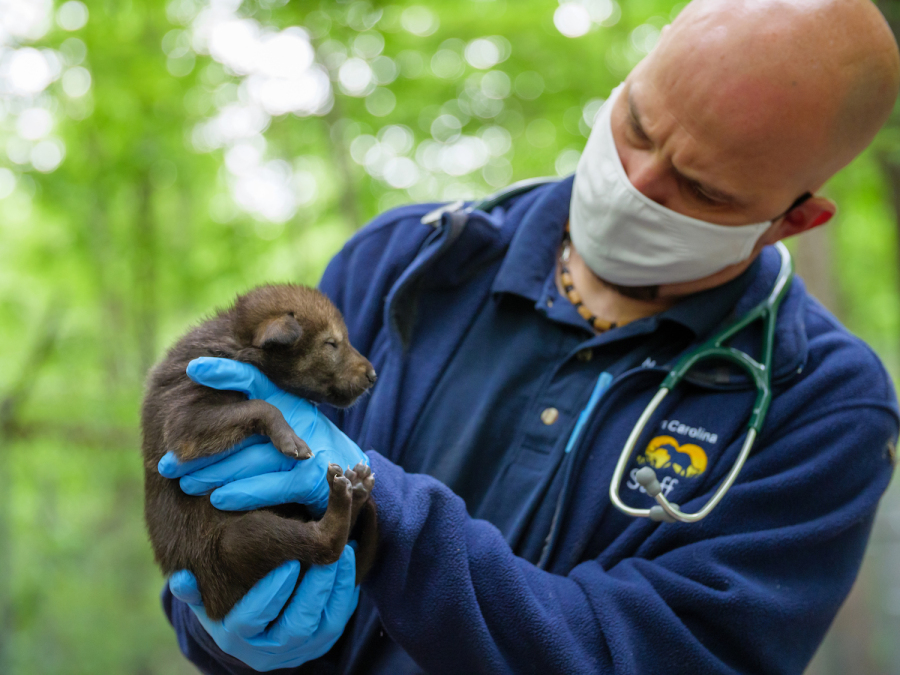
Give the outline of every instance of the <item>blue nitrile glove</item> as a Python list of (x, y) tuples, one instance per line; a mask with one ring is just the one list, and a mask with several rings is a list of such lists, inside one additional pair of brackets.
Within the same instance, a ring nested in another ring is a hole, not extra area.
[(329, 492), (326, 475), (329, 463), (337, 464), (344, 469), (351, 469), (360, 462), (370, 464), (367, 456), (314, 405), (280, 389), (252, 365), (222, 358), (202, 357), (191, 361), (187, 368), (187, 375), (197, 383), (217, 389), (242, 391), (251, 399), (263, 399), (278, 408), (299, 437), (305, 441), (314, 454), (314, 458), (298, 461), (285, 456), (263, 437), (255, 436), (227, 451), (214, 456), (180, 463), (172, 452), (168, 452), (158, 463), (159, 473), (168, 478), (180, 478), (181, 489), (192, 496), (211, 493), (211, 503), (221, 510), (246, 510), (293, 502), (307, 504), (315, 515), (321, 515), (327, 507)]
[(352, 546), (346, 546), (339, 561), (327, 566), (311, 566), (292, 596), (301, 568), (299, 561), (291, 561), (274, 570), (255, 585), (221, 621), (212, 621), (206, 614), (194, 574), (186, 570), (177, 571), (169, 580), (169, 588), (174, 596), (188, 605), (220, 649), (258, 671), (269, 671), (279, 668), (296, 667), (328, 652), (340, 636), (357, 606), (359, 589), (355, 584), (355, 554)]

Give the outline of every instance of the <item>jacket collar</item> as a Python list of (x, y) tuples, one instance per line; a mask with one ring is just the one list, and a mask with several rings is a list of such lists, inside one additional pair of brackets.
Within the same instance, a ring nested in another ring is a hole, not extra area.
[[(555, 263), (557, 246), (537, 245), (540, 241), (560, 237), (568, 217), (574, 176), (570, 176), (557, 182), (538, 187), (487, 213), (475, 211), (466, 217), (463, 211), (449, 212), (443, 215), (433, 238), (428, 241), (411, 267), (397, 283), (388, 298), (388, 306), (405, 303), (392, 303), (414, 286), (412, 277), (428, 276), (430, 286), (454, 285), (463, 281), (472, 267), (481, 267), (486, 261), (505, 255), (491, 288), (492, 292), (510, 292), (538, 300), (548, 271)], [(766, 247), (756, 262), (738, 279), (723, 286), (688, 298), (671, 310), (682, 323), (690, 323), (699, 343), (707, 338), (728, 318), (744, 314), (769, 296), (780, 268), (780, 257), (774, 247)], [(803, 369), (808, 355), (805, 320), (806, 294), (803, 281), (796, 277), (778, 313), (773, 360), (773, 381), (788, 379)], [(689, 317), (695, 307), (724, 292), (731, 295), (733, 310), (711, 321)], [(748, 327), (732, 340), (731, 345), (758, 359), (761, 352), (762, 324), (758, 322)], [(719, 368), (695, 378), (699, 384), (726, 386), (744, 383), (743, 374)]]
[[(523, 217), (512, 235), (508, 250), (492, 286), (492, 293), (512, 293), (539, 303), (542, 298), (550, 276), (555, 272), (557, 254), (568, 217), (574, 177), (568, 177), (553, 185)], [(718, 287), (689, 296), (671, 308), (651, 318), (653, 327), (666, 320), (685, 326), (697, 338), (710, 333), (730, 315), (735, 305), (750, 285), (758, 270), (759, 262), (755, 263), (738, 277)]]

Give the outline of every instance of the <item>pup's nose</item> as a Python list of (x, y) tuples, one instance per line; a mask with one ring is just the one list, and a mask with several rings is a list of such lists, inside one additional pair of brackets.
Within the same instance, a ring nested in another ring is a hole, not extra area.
[(376, 371), (371, 367), (366, 371), (366, 376), (370, 384), (374, 384), (377, 378)]

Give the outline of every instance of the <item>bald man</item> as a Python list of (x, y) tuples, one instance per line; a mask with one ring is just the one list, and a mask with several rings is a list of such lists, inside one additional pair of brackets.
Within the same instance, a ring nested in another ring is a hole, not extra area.
[[(900, 84), (900, 54), (884, 19), (869, 0), (694, 0), (663, 34), (657, 47), (611, 95), (598, 116), (574, 178), (508, 193), (501, 201), (469, 212), (456, 205), (408, 206), (381, 216), (351, 239), (330, 265), (320, 285), (344, 312), (352, 341), (380, 372), (373, 395), (349, 411), (324, 411), (368, 456), (376, 476), (379, 555), (356, 603), (351, 549), (336, 567), (313, 569), (295, 590), (297, 571), (286, 566), (265, 578), (222, 623), (208, 620), (191, 575), (174, 576), (163, 600), (185, 654), (207, 673), (243, 673), (281, 668), (298, 673), (602, 673), (607, 674), (802, 673), (854, 582), (880, 498), (890, 479), (899, 418), (893, 386), (879, 361), (794, 280), (778, 313), (771, 370), (773, 401), (759, 438), (738, 478), (719, 506), (697, 524), (629, 517), (610, 503), (609, 488), (620, 452), (640, 415), (677, 359), (771, 295), (782, 262), (774, 243), (828, 222), (836, 205), (816, 192), (867, 146), (892, 110)], [(625, 506), (644, 510), (656, 505), (637, 476), (651, 466), (667, 499), (694, 513), (710, 500), (740, 453), (757, 390), (742, 371), (717, 363), (701, 365), (665, 400), (642, 435), (617, 488)], [(217, 508), (242, 510), (291, 501), (308, 502), (317, 476), (312, 465), (287, 465), (259, 445), (192, 474), (184, 490), (212, 494)], [(258, 372), (223, 360), (204, 384), (247, 391), (264, 390)], [(734, 337), (733, 346), (759, 355), (762, 329), (753, 325)], [(291, 420), (300, 433), (316, 420)]]

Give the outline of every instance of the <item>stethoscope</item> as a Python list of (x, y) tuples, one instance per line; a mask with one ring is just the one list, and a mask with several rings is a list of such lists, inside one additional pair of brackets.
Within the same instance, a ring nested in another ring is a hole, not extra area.
[[(786, 247), (779, 241), (775, 246), (781, 258), (780, 268), (769, 296), (745, 314), (729, 323), (701, 345), (679, 358), (634, 426), (620, 454), (610, 485), (610, 500), (617, 509), (630, 516), (645, 517), (658, 522), (696, 522), (707, 516), (723, 498), (734, 483), (749, 455), (765, 420), (771, 400), (771, 374), (777, 313), (790, 287), (793, 276), (793, 263)], [(634, 477), (648, 495), (656, 500), (657, 505), (647, 509), (630, 508), (620, 499), (619, 488), (635, 447), (652, 416), (665, 398), (699, 362), (713, 359), (728, 361), (744, 369), (755, 383), (757, 394), (747, 427), (747, 433), (741, 450), (731, 469), (714, 494), (700, 510), (689, 514), (667, 500), (654, 470), (648, 466), (639, 469)], [(446, 205), (426, 215), (421, 222), (437, 226), (445, 213), (460, 212), (466, 217), (476, 210), (488, 213), (508, 200), (554, 180), (543, 178), (520, 182), (495, 195), (465, 207), (463, 202)], [(565, 447), (566, 456), (575, 448), (591, 414), (614, 379), (609, 373), (602, 373), (587, 404), (580, 415)], [(758, 320), (763, 321), (762, 362), (757, 361), (744, 352), (724, 344), (742, 330)], [(538, 567), (545, 568), (559, 532), (559, 523), (566, 486), (564, 485)], [(564, 483), (568, 483), (568, 470)]]
[[(637, 517), (648, 517), (654, 521), (694, 523), (706, 517), (722, 499), (733, 484), (747, 459), (764, 422), (771, 400), (771, 373), (777, 312), (790, 287), (793, 275), (793, 265), (790, 254), (784, 244), (779, 242), (775, 245), (781, 257), (781, 265), (774, 285), (768, 297), (744, 315), (731, 322), (700, 346), (681, 357), (674, 365), (632, 430), (619, 457), (610, 486), (610, 499), (615, 506), (625, 514)], [(693, 513), (686, 513), (666, 498), (654, 470), (648, 466), (639, 469), (634, 478), (658, 504), (649, 509), (632, 508), (623, 503), (619, 494), (621, 481), (635, 446), (650, 419), (662, 401), (686, 376), (693, 366), (702, 361), (711, 359), (729, 361), (744, 369), (755, 383), (757, 395), (747, 427), (747, 433), (741, 450), (731, 469), (714, 494), (701, 509)], [(762, 364), (743, 352), (723, 344), (757, 319), (763, 321)]]

